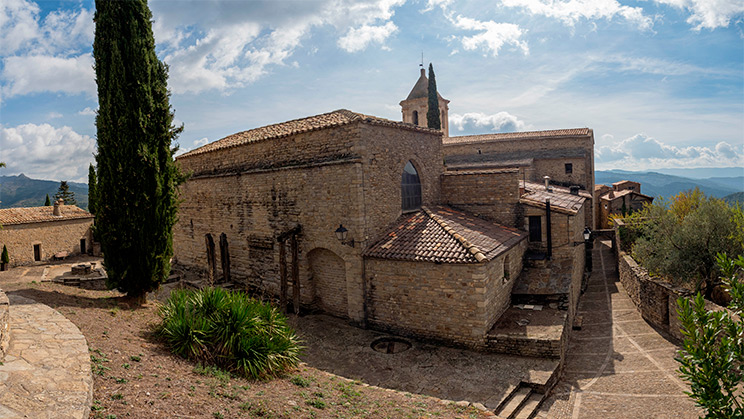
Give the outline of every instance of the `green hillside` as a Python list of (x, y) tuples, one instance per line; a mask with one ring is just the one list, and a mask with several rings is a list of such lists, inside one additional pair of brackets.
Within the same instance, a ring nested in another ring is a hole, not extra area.
[[(43, 206), (45, 201), (47, 193), (51, 199), (58, 190), (60, 183), (59, 181), (53, 181), (32, 179), (22, 174), (15, 176), (0, 176), (0, 208), (26, 207)], [(75, 194), (74, 198), (77, 202), (78, 207), (88, 210), (88, 189), (86, 184), (70, 182), (68, 182), (69, 190)]]

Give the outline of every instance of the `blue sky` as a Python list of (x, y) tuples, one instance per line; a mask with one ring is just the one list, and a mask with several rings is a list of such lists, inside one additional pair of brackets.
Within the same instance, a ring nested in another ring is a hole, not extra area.
[[(417, 79), (422, 51), (426, 65), (433, 61), (440, 95), (450, 100), (450, 135), (586, 127), (594, 129), (596, 168), (601, 169), (651, 170), (660, 168), (744, 166), (744, 0), (525, 0), (477, 1), (437, 0), (156, 1), (150, 1), (158, 54), (170, 67), (171, 102), (178, 122), (186, 127), (178, 141), (185, 151), (242, 130), (343, 108), (400, 121), (399, 101), (405, 98)], [(3, 0), (0, 4), (0, 159), (8, 164), (2, 173), (56, 180), (86, 181), (88, 163), (94, 161), (96, 93), (91, 46), (94, 34), (93, 1), (55, 1)]]

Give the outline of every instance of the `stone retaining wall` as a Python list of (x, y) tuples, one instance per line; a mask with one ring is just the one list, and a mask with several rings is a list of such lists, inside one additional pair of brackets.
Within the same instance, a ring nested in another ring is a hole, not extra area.
[(547, 339), (540, 339), (512, 336), (501, 335), (488, 340), (488, 350), (498, 353), (532, 357), (561, 359), (562, 347), (564, 340), (563, 336), (561, 340)]
[[(619, 252), (618, 266), (620, 281), (644, 319), (652, 325), (666, 332), (680, 342), (683, 338), (681, 331), (681, 323), (677, 312), (678, 306), (677, 301), (679, 297), (693, 299), (692, 294), (689, 290), (651, 278), (647, 271), (636, 263), (631, 256), (624, 252)], [(710, 301), (706, 300), (706, 310), (715, 311), (729, 310)]]
[(9, 311), (9, 301), (7, 296), (4, 292), (0, 291), (0, 362), (4, 360), (8, 349), (10, 334)]

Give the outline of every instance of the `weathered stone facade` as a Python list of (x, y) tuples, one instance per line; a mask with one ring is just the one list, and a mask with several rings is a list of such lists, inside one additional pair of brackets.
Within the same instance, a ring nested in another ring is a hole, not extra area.
[[(520, 167), (520, 180), (523, 175), (527, 181), (542, 182), (544, 176), (549, 176), (553, 184), (564, 186), (578, 185), (584, 190), (593, 195), (594, 187), (594, 138), (592, 129), (575, 129), (496, 134), (462, 136), (443, 138), (443, 152), (447, 169), (461, 168)], [(587, 225), (595, 229), (594, 209), (597, 197), (593, 197), (588, 205), (593, 209), (587, 213)]]
[(383, 330), (414, 335), (434, 340), (443, 340), (477, 348), (485, 348), (485, 335), (510, 304), (512, 288), (522, 269), (522, 259), (527, 244), (524, 240), (518, 245), (493, 260), (475, 264), (456, 264), (400, 261), (370, 258), (366, 262), (368, 296), (369, 324)]
[[(80, 254), (82, 250), (88, 251), (92, 243), (91, 228), (93, 221), (93, 215), (76, 207), (62, 206), (61, 215), (56, 216), (52, 215), (53, 207), (48, 207), (16, 208), (0, 210), (0, 223), (3, 227), (0, 231), (0, 250), (4, 244), (8, 250), (11, 266), (31, 264), (37, 262), (49, 260), (54, 255), (60, 252), (66, 252), (70, 255)], [(84, 245), (85, 249), (80, 248)]]
[(465, 170), (459, 171), (449, 170), (445, 172), (442, 178), (442, 201), (451, 207), (464, 210), (483, 218), (494, 221), (505, 226), (522, 227), (521, 209), (519, 203), (519, 169), (497, 169), (495, 170)]

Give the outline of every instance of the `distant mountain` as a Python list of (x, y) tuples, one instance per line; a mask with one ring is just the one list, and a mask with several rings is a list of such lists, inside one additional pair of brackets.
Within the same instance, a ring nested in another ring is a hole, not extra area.
[[(51, 200), (58, 190), (60, 183), (59, 181), (53, 181), (32, 179), (22, 174), (15, 176), (0, 176), (0, 208), (25, 207), (44, 206), (46, 195), (48, 194)], [(87, 184), (72, 182), (68, 182), (69, 190), (74, 193), (77, 206), (87, 210), (88, 206), (88, 188)]]
[(655, 169), (654, 172), (670, 175), (684, 177), (692, 179), (706, 179), (718, 177), (739, 177), (744, 176), (744, 167), (726, 167), (724, 168), (679, 168), (659, 169)]
[(744, 192), (736, 192), (738, 193), (731, 194), (724, 197), (723, 196), (723, 200), (730, 204), (738, 203), (742, 205), (744, 205)]
[(699, 187), (707, 195), (722, 198), (728, 195), (744, 191), (744, 176), (730, 177), (713, 177), (705, 179), (694, 179), (655, 172), (635, 172), (619, 170), (595, 171), (595, 183), (608, 185), (623, 180), (630, 180), (641, 183), (641, 192), (649, 196), (669, 198), (681, 192)]

